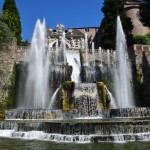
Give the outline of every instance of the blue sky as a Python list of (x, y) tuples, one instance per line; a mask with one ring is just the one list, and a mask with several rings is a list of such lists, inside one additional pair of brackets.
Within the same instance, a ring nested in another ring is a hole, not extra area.
[[(36, 21), (39, 17), (42, 21), (44, 17), (46, 20), (47, 27), (51, 27), (55, 29), (57, 24), (64, 24), (65, 28), (69, 28), (88, 27), (99, 27), (102, 19), (103, 18), (103, 14), (101, 12), (101, 8), (103, 4), (103, 0), (16, 0), (17, 6), (20, 14), (22, 26), (22, 34), (23, 40), (27, 40), (25, 39), (31, 40), (32, 34)], [(0, 0), (0, 8), (1, 10), (3, 5), (4, 1), (5, 0)]]

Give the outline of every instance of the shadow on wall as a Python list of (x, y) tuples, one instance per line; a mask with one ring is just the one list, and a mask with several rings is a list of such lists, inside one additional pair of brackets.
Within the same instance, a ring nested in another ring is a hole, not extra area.
[(142, 91), (142, 95), (144, 104), (146, 107), (150, 107), (150, 65), (147, 57), (149, 56), (144, 52), (143, 51), (142, 64), (142, 70), (143, 76)]

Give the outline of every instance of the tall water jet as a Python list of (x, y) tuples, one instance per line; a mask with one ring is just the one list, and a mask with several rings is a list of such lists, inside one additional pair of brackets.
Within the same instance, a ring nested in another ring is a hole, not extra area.
[(61, 46), (62, 44), (63, 57), (64, 65), (66, 65), (66, 52), (65, 54), (66, 47), (66, 43), (65, 32), (63, 31), (62, 35), (62, 39), (61, 43), (62, 41)]
[(107, 66), (110, 67), (110, 51), (111, 50), (107, 49)]
[(127, 107), (133, 107), (134, 105), (132, 91), (132, 87), (131, 80), (132, 82), (131, 72), (131, 68), (128, 56), (127, 49), (125, 34), (124, 34), (120, 18), (118, 15), (117, 20), (117, 29), (116, 46), (116, 58), (117, 62), (116, 63), (115, 80), (115, 87), (116, 97), (118, 102), (118, 106), (122, 108)]
[(55, 63), (59, 62), (58, 61), (58, 50), (59, 52), (58, 45), (58, 39), (56, 40), (55, 53)]
[(92, 58), (93, 66), (95, 66), (95, 53), (94, 42), (92, 42)]
[(85, 61), (84, 65), (87, 66), (89, 65), (88, 60), (88, 42), (87, 33), (85, 33), (85, 47), (84, 45), (85, 49)]
[(29, 51), (28, 58), (27, 63), (28, 61), (28, 68), (26, 85), (25, 89), (25, 93), (24, 102), (22, 107), (25, 108), (30, 108), (34, 109), (41, 108), (46, 108), (48, 101), (48, 88), (49, 68), (49, 51), (46, 41), (46, 30), (45, 19), (42, 24), (38, 19), (34, 30), (33, 37), (31, 43), (31, 47)]
[(99, 55), (100, 61), (100, 65), (102, 65), (103, 59), (102, 54), (102, 50), (100, 46), (99, 49)]

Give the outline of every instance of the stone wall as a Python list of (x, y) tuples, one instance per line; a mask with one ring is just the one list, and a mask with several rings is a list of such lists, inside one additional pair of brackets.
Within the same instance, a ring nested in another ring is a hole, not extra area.
[(140, 20), (139, 17), (139, 7), (141, 3), (139, 2), (126, 2), (124, 6), (124, 8), (126, 15), (130, 18), (131, 18), (132, 23), (134, 27), (132, 31), (133, 34), (140, 35), (144, 35), (148, 33), (150, 33), (150, 28), (144, 26)]
[(135, 93), (136, 99), (139, 99), (140, 103), (140, 105), (146, 106), (150, 106), (150, 45), (142, 45), (136, 44), (129, 48), (129, 54), (131, 58), (133, 66), (134, 75), (135, 83)]
[(11, 101), (8, 105), (8, 102), (10, 99), (9, 95), (10, 97), (11, 91), (9, 91), (13, 88), (12, 83), (14, 79), (12, 78), (14, 78), (14, 74), (12, 73), (14, 73), (13, 68), (14, 70), (15, 54), (16, 46), (15, 42), (10, 46), (10, 50), (6, 51), (0, 50), (0, 57), (1, 55), (0, 60), (0, 110), (4, 109), (8, 107), (9, 104), (10, 108), (12, 104)]

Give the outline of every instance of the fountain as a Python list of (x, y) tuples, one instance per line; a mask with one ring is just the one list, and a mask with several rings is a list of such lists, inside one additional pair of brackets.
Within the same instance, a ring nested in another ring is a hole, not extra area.
[[(24, 71), (24, 83), (26, 80), (25, 89), (25, 98), (22, 91), (19, 95), (19, 102), (17, 109), (5, 110), (5, 120), (0, 123), (0, 136), (4, 137), (17, 138), (37, 139), (61, 142), (74, 142), (78, 143), (99, 142), (120, 142), (146, 140), (150, 140), (150, 121), (147, 119), (150, 118), (150, 108), (134, 107), (134, 103), (132, 101), (130, 81), (131, 77), (126, 49), (125, 37), (122, 28), (119, 16), (117, 19), (117, 48), (116, 53), (110, 50), (99, 49), (95, 51), (93, 43), (92, 50), (88, 48), (87, 32), (85, 35), (85, 48), (81, 50), (77, 49), (66, 49), (66, 41), (65, 32), (61, 32), (61, 45), (57, 40), (55, 49), (50, 48), (46, 41), (45, 22), (42, 23), (38, 20), (34, 31), (31, 48), (27, 62), (22, 63), (22, 62), (16, 64), (17, 72), (15, 72), (21, 76), (20, 72)], [(115, 76), (115, 88), (111, 89), (110, 76)], [(116, 92), (116, 98), (113, 97), (113, 92)]]
[(47, 104), (46, 100), (48, 99), (48, 88), (49, 70), (49, 48), (48, 50), (46, 46), (45, 48), (46, 38), (46, 29), (45, 22), (44, 20), (42, 24), (39, 19), (35, 26), (35, 28), (33, 36), (31, 43), (31, 47), (28, 55), (28, 59), (27, 61), (29, 65), (27, 67), (27, 78), (25, 90), (24, 92), (25, 92), (24, 102), (22, 106), (19, 107), (26, 108), (32, 108), (30, 109), (38, 108), (42, 108), (40, 109), (46, 108)]
[(122, 26), (119, 15), (117, 18), (117, 29), (116, 46), (116, 53), (117, 61), (116, 63), (117, 67), (115, 71), (115, 89), (118, 105), (119, 107), (124, 108), (130, 107), (134, 107), (133, 98), (132, 92), (133, 94), (132, 87), (132, 83), (131, 68), (127, 52), (127, 47), (126, 42), (125, 35), (123, 31)]

